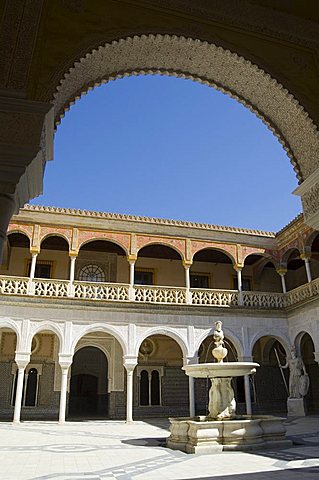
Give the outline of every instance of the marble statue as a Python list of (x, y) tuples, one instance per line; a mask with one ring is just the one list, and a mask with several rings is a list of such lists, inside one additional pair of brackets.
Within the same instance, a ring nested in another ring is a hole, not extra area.
[(216, 321), (215, 324), (215, 329), (213, 335), (215, 346), (216, 347), (212, 350), (212, 354), (215, 359), (220, 363), (222, 363), (224, 358), (226, 357), (228, 352), (226, 348), (224, 348), (224, 334), (222, 328), (222, 322), (220, 321)]
[(291, 347), (291, 357), (287, 361), (287, 363), (281, 368), (289, 368), (290, 372), (289, 381), (289, 398), (300, 398), (304, 397), (307, 393), (309, 388), (309, 377), (306, 371), (304, 363), (301, 357), (297, 355), (295, 347)]

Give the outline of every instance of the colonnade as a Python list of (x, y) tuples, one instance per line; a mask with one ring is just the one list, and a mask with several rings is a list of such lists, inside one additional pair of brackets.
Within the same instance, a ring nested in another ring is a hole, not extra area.
[[(135, 299), (134, 283), (135, 273), (135, 266), (137, 259), (137, 255), (128, 255), (127, 259), (129, 267), (129, 300), (134, 301)], [(76, 261), (78, 254), (70, 250), (69, 255), (70, 260), (69, 277), (68, 294), (70, 297), (74, 296), (74, 286)], [(37, 257), (41, 250), (31, 248), (31, 262), (29, 280), (28, 293), (33, 294), (34, 292), (34, 286), (33, 282), (35, 275)], [(193, 262), (184, 260), (182, 262), (185, 272), (186, 303), (191, 303), (191, 296), (190, 291), (191, 287), (190, 276), (190, 270)], [(244, 266), (234, 263), (233, 268), (237, 275), (237, 283), (239, 295), (238, 300), (240, 306), (243, 302), (242, 294), (243, 290), (242, 273)], [(304, 262), (308, 284), (312, 281), (312, 276), (310, 263), (311, 253), (303, 253), (299, 256)], [(287, 267), (279, 266), (276, 270), (281, 279), (282, 292), (287, 294), (287, 290), (285, 276), (287, 272)]]

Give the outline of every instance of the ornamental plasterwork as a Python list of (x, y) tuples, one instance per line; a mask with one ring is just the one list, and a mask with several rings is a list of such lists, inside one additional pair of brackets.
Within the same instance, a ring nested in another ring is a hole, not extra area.
[(308, 114), (295, 98), (284, 87), (268, 74), (249, 61), (238, 55), (215, 45), (189, 38), (156, 34), (130, 37), (109, 43), (94, 50), (79, 61), (65, 74), (58, 87), (53, 100), (57, 122), (77, 99), (94, 87), (123, 76), (149, 74), (162, 74), (191, 79), (215, 88), (237, 100), (256, 114), (278, 138), (289, 157), (300, 183), (318, 167), (319, 135), (315, 125)]
[(316, 183), (315, 185), (302, 195), (302, 202), (304, 213), (305, 218), (306, 220), (310, 217), (311, 217), (317, 213), (319, 209), (319, 183)]

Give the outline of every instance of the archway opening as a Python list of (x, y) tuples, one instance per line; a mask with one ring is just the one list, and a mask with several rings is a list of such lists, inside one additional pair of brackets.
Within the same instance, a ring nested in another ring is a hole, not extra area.
[(98, 347), (88, 346), (82, 348), (75, 353), (72, 365), (71, 372), (69, 406), (69, 417), (105, 417), (108, 413), (108, 364), (106, 356)]
[(285, 276), (287, 290), (291, 290), (307, 283), (307, 277), (306, 273), (305, 262), (300, 257), (300, 251), (297, 249), (292, 249), (288, 254), (286, 258), (287, 266), (287, 272)]
[(166, 245), (158, 244), (152, 244), (144, 247), (139, 250), (135, 267), (134, 283), (137, 285), (151, 285), (174, 286), (181, 287), (185, 286), (185, 274), (181, 259), (181, 255), (173, 248)]
[(259, 291), (264, 292), (274, 292), (281, 293), (282, 291), (281, 280), (279, 275), (276, 270), (275, 262), (264, 255), (252, 254), (245, 257), (244, 267), (242, 271), (242, 284), (243, 290)]
[[(40, 246), (40, 252), (37, 257), (34, 278), (43, 278), (47, 279), (51, 278), (64, 279), (69, 279), (69, 245), (66, 239), (57, 235), (50, 235), (43, 239)], [(28, 275), (30, 274), (31, 262), (28, 262)]]
[(129, 276), (129, 267), (126, 258), (126, 251), (116, 243), (106, 240), (93, 240), (82, 245), (79, 251), (79, 254), (76, 261), (76, 269), (75, 276), (77, 280), (88, 282), (96, 282), (127, 283)]
[(182, 369), (183, 361), (183, 357), (181, 348), (173, 338), (163, 334), (157, 334), (145, 338), (140, 345), (138, 359), (138, 364), (135, 370), (134, 385), (135, 383), (134, 410), (134, 416), (139, 417), (149, 417), (175, 415), (185, 415), (189, 412), (188, 395), (188, 378)]
[(14, 330), (9, 328), (0, 328), (0, 361), (1, 383), (0, 406), (0, 420), (12, 420), (14, 404), (15, 404), (16, 384), (16, 374), (15, 353), (17, 345), (17, 336)]
[(30, 246), (30, 240), (28, 236), (20, 232), (14, 232), (12, 233), (8, 233), (7, 240), (3, 253), (2, 264), (0, 264), (0, 273), (5, 275), (16, 276), (21, 276), (19, 277), (27, 276), (28, 270), (26, 264), (31, 261)]
[(287, 406), (287, 397), (289, 396), (288, 383), (289, 374), (287, 369), (284, 370), (279, 367), (286, 365), (287, 353), (282, 343), (274, 337), (270, 336), (263, 336), (257, 340), (252, 351), (253, 361), (259, 363), (260, 367), (258, 367), (254, 376), (255, 396), (255, 403), (253, 409), (255, 413), (281, 413), (286, 412)]
[(314, 357), (314, 353), (315, 349), (313, 341), (311, 337), (308, 333), (303, 333), (300, 339), (299, 338), (300, 344), (300, 354), (305, 365), (306, 371), (309, 376), (310, 383), (308, 392), (305, 398), (306, 405), (306, 409), (308, 413), (318, 413), (319, 409), (319, 386), (318, 382), (319, 374), (319, 366)]
[(70, 373), (68, 413), (69, 418), (111, 418), (117, 419), (125, 417), (125, 373), (123, 363), (123, 351), (120, 342), (111, 334), (102, 329), (97, 329), (82, 336), (77, 342)]
[(236, 272), (233, 268), (233, 263), (230, 257), (225, 253), (219, 250), (211, 248), (206, 248), (196, 252), (193, 258), (193, 263), (190, 270), (190, 282), (191, 288), (205, 288), (228, 289), (234, 289), (234, 280), (236, 276)]

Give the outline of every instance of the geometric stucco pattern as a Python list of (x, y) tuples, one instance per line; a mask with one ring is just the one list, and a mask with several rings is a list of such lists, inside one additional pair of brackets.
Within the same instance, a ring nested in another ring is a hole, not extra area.
[(63, 76), (54, 95), (55, 122), (59, 123), (60, 119), (73, 103), (89, 90), (103, 83), (125, 76), (157, 73), (192, 79), (215, 88), (229, 95), (242, 103), (257, 115), (277, 137), (287, 152), (300, 183), (304, 180), (318, 167), (319, 135), (318, 130), (306, 111), (287, 89), (263, 70), (246, 59), (219, 46), (198, 40), (172, 35), (151, 34), (125, 38), (111, 42), (94, 50), (79, 61)]
[(311, 217), (316, 214), (319, 210), (319, 182), (314, 185), (306, 192), (302, 195), (302, 203), (304, 212), (305, 220), (309, 219)]

